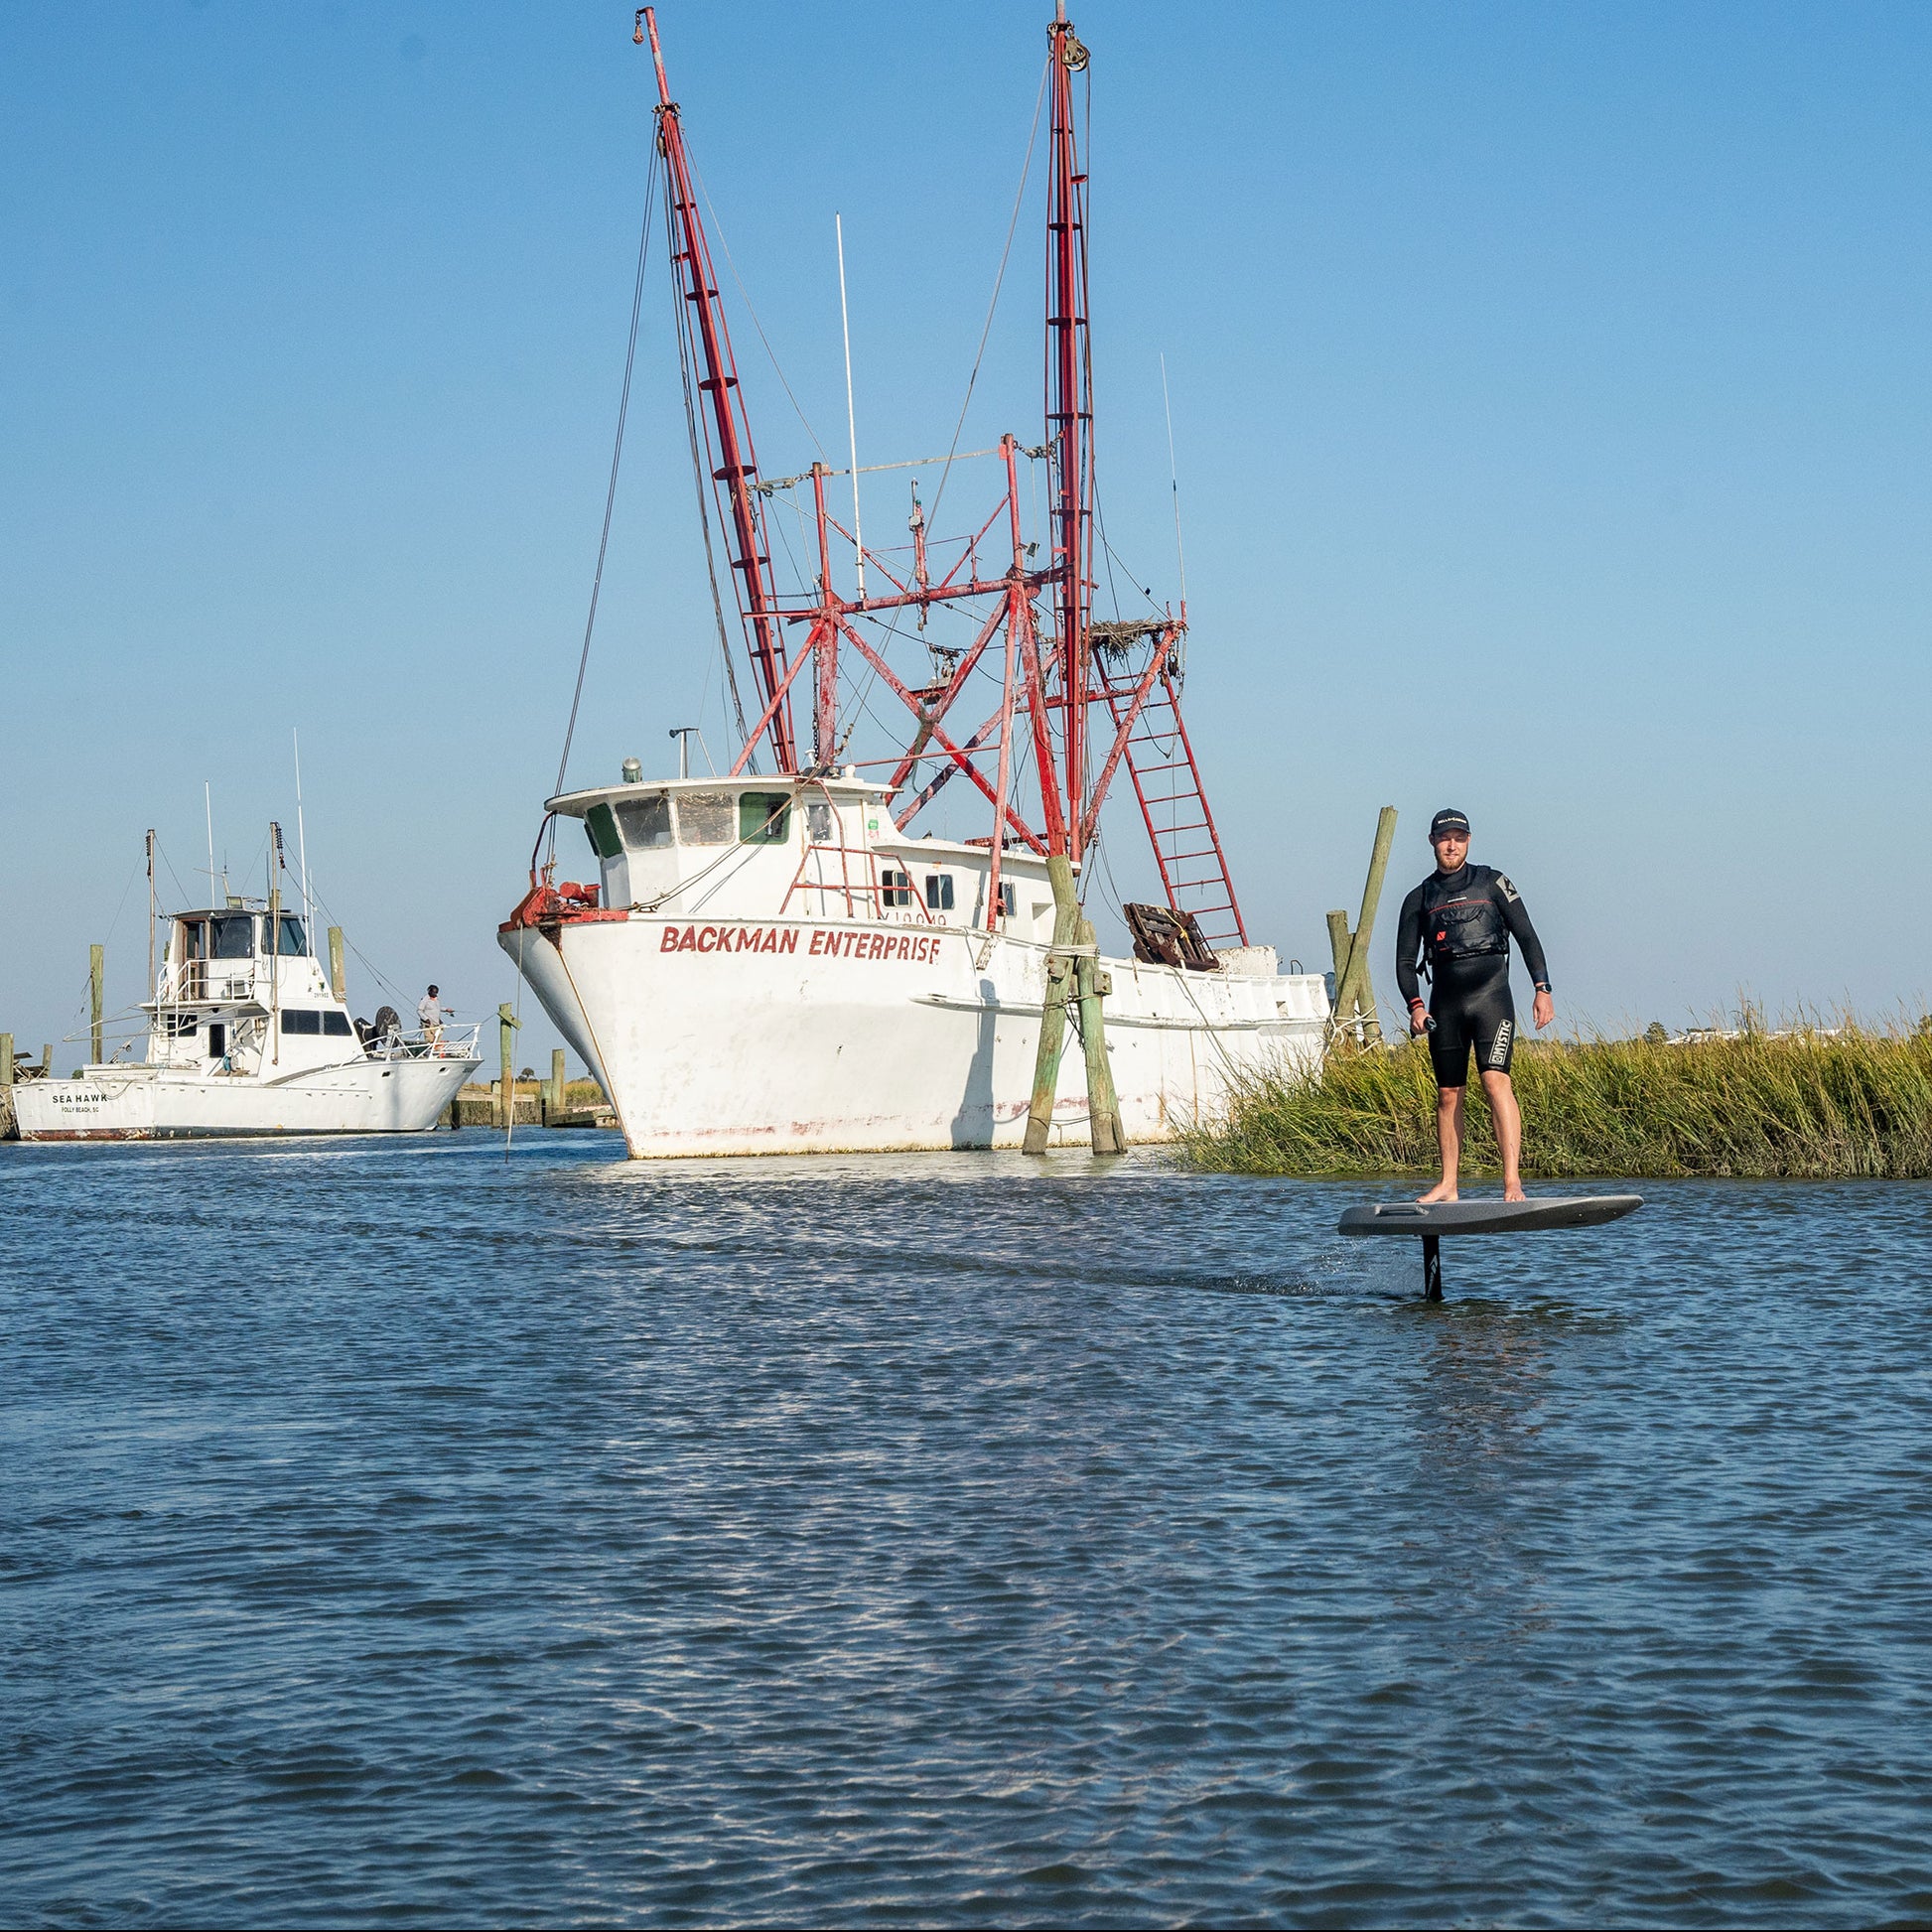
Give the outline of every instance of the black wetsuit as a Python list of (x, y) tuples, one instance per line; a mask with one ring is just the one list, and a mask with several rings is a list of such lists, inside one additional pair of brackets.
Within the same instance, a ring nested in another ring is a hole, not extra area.
[(1440, 1087), (1465, 1086), (1472, 1045), (1481, 1071), (1509, 1071), (1517, 1028), (1509, 981), (1509, 937), (1516, 937), (1538, 991), (1550, 990), (1544, 952), (1512, 882), (1492, 868), (1465, 863), (1456, 873), (1436, 872), (1405, 898), (1397, 936), (1397, 981), (1404, 1000), (1413, 1004), (1420, 998), (1418, 964), (1427, 959), (1432, 979), (1430, 1049)]

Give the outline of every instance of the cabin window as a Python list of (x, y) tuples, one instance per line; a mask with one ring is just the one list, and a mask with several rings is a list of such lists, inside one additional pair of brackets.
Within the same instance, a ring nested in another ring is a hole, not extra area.
[(183, 960), (204, 960), (207, 956), (207, 926), (202, 920), (184, 920), (181, 925)]
[(641, 797), (622, 800), (616, 805), (615, 814), (624, 845), (634, 850), (668, 847), (674, 842), (670, 802), (666, 793), (657, 792)]
[(215, 914), (208, 922), (212, 930), (210, 956), (215, 959), (250, 959), (254, 952), (254, 917), (246, 913)]
[(811, 798), (806, 805), (807, 830), (810, 841), (815, 844), (827, 844), (834, 842), (835, 828), (835, 816), (831, 804), (823, 798)]
[(929, 910), (952, 910), (955, 903), (955, 886), (952, 876), (944, 874), (932, 874), (926, 876), (924, 884), (926, 904)]
[(585, 823), (587, 835), (594, 850), (601, 861), (621, 857), (623, 847), (611, 806), (606, 802), (600, 801), (586, 812)]
[(701, 791), (680, 794), (677, 799), (677, 824), (680, 844), (690, 846), (717, 846), (733, 843), (736, 835), (734, 794), (722, 791)]
[(338, 1036), (351, 1036), (352, 1029), (348, 1015), (329, 1010), (322, 1015), (322, 1031), (324, 1035)]
[(279, 920), (279, 941), (276, 952), (284, 957), (304, 956), (307, 952), (306, 936), (301, 918), (282, 914)]
[(192, 1014), (168, 1014), (163, 1016), (163, 1026), (166, 1035), (171, 1038), (191, 1038), (199, 1033), (199, 1021), (197, 1016)]
[(283, 1009), (280, 1016), (281, 1030), (284, 1035), (319, 1035), (322, 1031), (322, 1013), (312, 1010)]
[(1002, 882), (1000, 889), (1000, 901), (1001, 911), (1004, 916), (1013, 916), (1017, 911), (1017, 887), (1011, 882)]
[(899, 869), (888, 867), (881, 870), (881, 881), (884, 903), (888, 908), (909, 906), (913, 900), (912, 884), (909, 874)]
[(789, 794), (782, 792), (748, 791), (739, 796), (739, 840), (747, 844), (781, 844), (787, 840), (789, 816)]

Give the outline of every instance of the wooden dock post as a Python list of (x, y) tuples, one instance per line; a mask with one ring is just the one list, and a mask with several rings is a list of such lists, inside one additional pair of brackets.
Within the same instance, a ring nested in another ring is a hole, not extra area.
[(103, 1061), (104, 975), (104, 946), (100, 944), (90, 945), (90, 1031), (92, 1063), (99, 1064)]
[(565, 1109), (566, 1081), (566, 1055), (563, 1047), (553, 1048), (550, 1078), (548, 1088), (545, 1124), (549, 1124), (549, 1115), (561, 1116)]
[(1346, 970), (1352, 941), (1345, 910), (1338, 908), (1329, 910), (1325, 916), (1331, 951), (1337, 1000)]
[(15, 1083), (15, 1067), (14, 1036), (10, 1033), (0, 1034), (0, 1088), (11, 1089)]
[(14, 1102), (15, 1069), (14, 1064), (14, 1039), (12, 1034), (0, 1034), (0, 1140), (14, 1139), (17, 1129)]
[(1055, 919), (1052, 946), (1044, 965), (1044, 991), (1033, 1092), (1022, 1151), (1033, 1156), (1044, 1153), (1048, 1144), (1063, 1047), (1067, 1001), (1073, 990), (1075, 975), (1070, 949), (1077, 941), (1080, 916), (1070, 862), (1062, 855), (1050, 855), (1046, 863), (1055, 902)]
[[(1396, 807), (1384, 806), (1380, 812), (1361, 908), (1354, 933), (1349, 937), (1346, 962), (1337, 970), (1337, 992), (1331, 1023), (1334, 1030), (1351, 1029), (1360, 1042), (1379, 1042), (1382, 1038), (1370, 968), (1370, 954), (1374, 924), (1398, 817)], [(1331, 946), (1337, 946), (1337, 920), (1343, 933), (1347, 931), (1345, 915), (1331, 912), (1328, 916)]]
[(332, 925), (328, 930), (328, 945), (330, 980), (333, 993), (337, 1000), (345, 1002), (345, 968), (344, 934), (342, 927)]
[(1124, 1152), (1125, 1140), (1105, 1041), (1102, 1000), (1111, 989), (1111, 976), (1100, 972), (1096, 953), (1097, 941), (1094, 925), (1083, 919), (1078, 926), (1079, 951), (1075, 968), (1089, 1106), (1090, 1150), (1095, 1157)]
[(499, 1124), (507, 1129), (513, 1125), (515, 1090), (513, 1071), (513, 1031), (521, 1028), (508, 1003), (501, 1003), (498, 1009), (501, 1080), (499, 1090)]

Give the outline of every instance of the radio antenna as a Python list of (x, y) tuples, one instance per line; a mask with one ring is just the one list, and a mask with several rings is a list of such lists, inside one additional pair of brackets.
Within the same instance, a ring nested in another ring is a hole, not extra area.
[(864, 554), (860, 509), (860, 483), (856, 445), (856, 431), (845, 265), (842, 231), (842, 216), (835, 211), (835, 219), (847, 395), (858, 598), (862, 601), (866, 598)]

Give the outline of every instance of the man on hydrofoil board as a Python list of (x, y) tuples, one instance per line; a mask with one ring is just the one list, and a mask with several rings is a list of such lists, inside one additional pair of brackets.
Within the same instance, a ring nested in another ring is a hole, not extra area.
[[(1425, 1203), (1455, 1200), (1464, 1127), (1464, 1096), (1472, 1047), (1489, 1104), (1502, 1159), (1505, 1200), (1525, 1200), (1520, 1178), (1521, 1119), (1510, 1076), (1517, 1021), (1509, 981), (1509, 938), (1515, 936), (1534, 982), (1533, 1025), (1543, 1031), (1555, 1016), (1543, 949), (1512, 881), (1492, 868), (1468, 863), (1469, 821), (1460, 811), (1437, 812), (1429, 833), (1438, 870), (1409, 894), (1402, 906), (1397, 939), (1396, 979), (1408, 1006), (1412, 1035), (1427, 1033), (1439, 1091), (1437, 1124), (1443, 1178), (1418, 1198)], [(1433, 987), (1428, 1009), (1420, 996), (1419, 967), (1426, 964)]]

